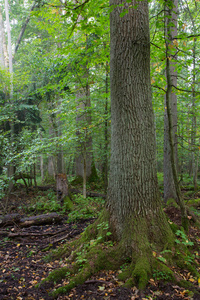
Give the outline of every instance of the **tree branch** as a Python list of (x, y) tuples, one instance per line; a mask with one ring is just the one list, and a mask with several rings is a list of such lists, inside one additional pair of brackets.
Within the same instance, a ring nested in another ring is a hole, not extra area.
[[(18, 37), (17, 42), (15, 47), (15, 51), (14, 53), (15, 55), (17, 51), (21, 42), (23, 35), (30, 20), (30, 14), (29, 15), (26, 20), (22, 27), (22, 28)], [(33, 11), (37, 5), (37, 1), (36, 0), (31, 8), (30, 12), (31, 14), (31, 11)]]
[(200, 34), (193, 34), (195, 35), (191, 35), (182, 37), (174, 37), (173, 40), (177, 40), (177, 39), (181, 40), (187, 38), (200, 37)]
[(159, 89), (165, 92), (166, 94), (166, 90), (158, 86), (154, 85), (151, 86), (158, 89)]
[[(190, 93), (194, 93), (193, 92), (192, 90), (187, 90), (176, 87), (177, 86), (172, 85), (172, 87), (173, 87), (177, 90)], [(200, 92), (195, 91), (195, 93), (200, 94)]]

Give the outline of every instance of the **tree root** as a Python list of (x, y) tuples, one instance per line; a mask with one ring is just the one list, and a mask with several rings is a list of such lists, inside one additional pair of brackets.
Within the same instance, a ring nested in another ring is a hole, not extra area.
[[(41, 282), (41, 285), (46, 282), (59, 282), (63, 279), (67, 280), (67, 285), (60, 287), (50, 294), (55, 298), (60, 294), (66, 294), (73, 288), (79, 284), (83, 284), (87, 279), (101, 270), (119, 270), (120, 266), (124, 266), (124, 270), (119, 275), (119, 279), (125, 282), (125, 287), (130, 287), (135, 285), (141, 290), (145, 288), (149, 280), (154, 273), (158, 272), (163, 275), (164, 280), (171, 280), (177, 283), (173, 272), (171, 266), (177, 263), (177, 257), (176, 253), (181, 252), (182, 254), (186, 253), (185, 248), (182, 249), (184, 245), (176, 245), (174, 242), (174, 236), (170, 233), (168, 236), (172, 241), (166, 240), (165, 245), (162, 240), (156, 249), (156, 244), (149, 243), (148, 235), (144, 236), (145, 231), (147, 227), (140, 221), (141, 237), (133, 230), (123, 237), (121, 241), (117, 243), (112, 240), (110, 235), (108, 223), (106, 220), (106, 216), (102, 214), (96, 222), (88, 227), (85, 231), (79, 238), (68, 243), (63, 247), (54, 252), (50, 258), (58, 259), (65, 256), (65, 266), (59, 270), (53, 271), (45, 280)], [(132, 243), (128, 243), (126, 239), (131, 237)], [(158, 241), (157, 236), (155, 236), (155, 241)], [(152, 230), (155, 230), (155, 225)], [(154, 239), (151, 236), (151, 241)]]

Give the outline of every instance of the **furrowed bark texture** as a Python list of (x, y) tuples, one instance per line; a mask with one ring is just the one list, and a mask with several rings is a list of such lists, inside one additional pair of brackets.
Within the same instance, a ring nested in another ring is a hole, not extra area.
[[(113, 10), (111, 14), (111, 78), (111, 116), (112, 120), (111, 131), (111, 161), (107, 208), (110, 214), (110, 224), (116, 234), (117, 239), (121, 240), (132, 220), (138, 221), (146, 218), (146, 224), (156, 221), (156, 227), (160, 232), (158, 220), (164, 223), (168, 227), (161, 209), (161, 204), (158, 189), (156, 169), (156, 149), (154, 119), (152, 105), (150, 77), (150, 42), (149, 33), (148, 2), (145, 0), (124, 5), (126, 9), (130, 4), (137, 5), (137, 9), (129, 8), (129, 12), (125, 16), (121, 17), (122, 8), (118, 7)], [(123, 3), (123, 1), (110, 0), (111, 5)]]

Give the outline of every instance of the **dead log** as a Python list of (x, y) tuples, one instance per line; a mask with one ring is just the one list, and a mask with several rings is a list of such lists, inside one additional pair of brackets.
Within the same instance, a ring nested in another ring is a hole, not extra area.
[(35, 225), (40, 225), (58, 223), (62, 220), (62, 217), (56, 213), (49, 213), (51, 214), (46, 214), (34, 216), (23, 218), (21, 219), (19, 224), (21, 228), (22, 227), (27, 227)]
[(5, 230), (3, 230), (1, 231), (0, 229), (0, 236), (8, 236), (9, 232)]
[(10, 214), (3, 216), (4, 215), (0, 216), (0, 226), (3, 226), (12, 225), (16, 223), (19, 223), (20, 219), (20, 215), (15, 213), (16, 214)]
[(56, 192), (56, 190), (55, 186), (49, 185), (47, 186), (37, 186), (37, 188), (35, 187), (32, 188), (42, 191), (54, 190), (52, 191)]

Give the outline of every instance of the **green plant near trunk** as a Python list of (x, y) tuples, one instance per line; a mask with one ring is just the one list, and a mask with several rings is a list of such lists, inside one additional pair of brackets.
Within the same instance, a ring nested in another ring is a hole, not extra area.
[[(91, 276), (101, 270), (121, 270), (119, 273), (119, 280), (124, 281), (124, 287), (130, 287), (136, 285), (141, 289), (145, 287), (149, 279), (153, 278), (157, 280), (174, 281), (177, 285), (179, 282), (175, 278), (173, 271), (173, 266), (177, 266), (181, 268), (188, 269), (197, 279), (199, 276), (195, 266), (196, 263), (189, 249), (188, 244), (184, 242), (180, 243), (175, 243), (175, 236), (171, 235), (171, 240), (166, 241), (165, 248), (160, 247), (155, 244), (150, 244), (148, 240), (144, 239), (137, 240), (143, 250), (139, 255), (136, 252), (134, 256), (127, 257), (127, 251), (125, 251), (124, 243), (125, 235), (120, 242), (115, 242), (111, 233), (110, 235), (110, 227), (108, 221), (109, 214), (104, 210), (94, 224), (87, 227), (85, 231), (81, 234), (80, 238), (69, 242), (65, 245), (55, 250), (47, 257), (48, 261), (61, 258), (65, 261), (66, 267), (53, 271), (45, 280), (40, 283), (41, 285), (45, 282), (54, 282), (57, 277), (56, 283), (65, 277), (70, 283), (55, 290), (51, 294), (55, 299), (58, 295), (67, 293), (78, 284), (82, 284)], [(141, 220), (140, 224), (141, 232), (141, 236), (145, 226)], [(135, 240), (134, 231), (127, 233), (133, 235), (132, 240)], [(180, 286), (185, 284), (181, 281)], [(179, 230), (177, 235), (180, 235)], [(183, 237), (181, 232), (181, 239)]]

